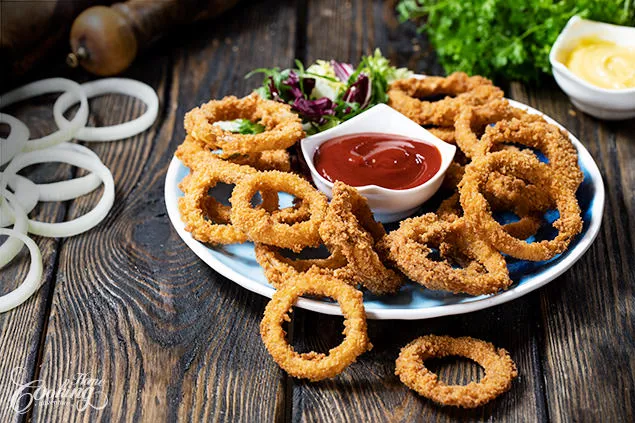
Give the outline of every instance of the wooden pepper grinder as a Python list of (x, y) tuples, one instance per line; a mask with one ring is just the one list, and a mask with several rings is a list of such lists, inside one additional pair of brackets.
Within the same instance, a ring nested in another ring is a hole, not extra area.
[(108, 76), (117, 74), (128, 68), (135, 58), (139, 49), (147, 46), (167, 31), (177, 26), (213, 17), (232, 7), (239, 0), (166, 0), (160, 1), (130, 0), (123, 3), (116, 3), (109, 7), (97, 6), (87, 9), (76, 18), (72, 26), (70, 36), (71, 53), (67, 57), (67, 62), (72, 68), (80, 65), (89, 72), (101, 76)]

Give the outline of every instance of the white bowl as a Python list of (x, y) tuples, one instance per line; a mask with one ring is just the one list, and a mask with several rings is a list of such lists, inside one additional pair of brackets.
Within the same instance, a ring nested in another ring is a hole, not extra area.
[(569, 96), (571, 101), (576, 107), (584, 112), (601, 119), (610, 120), (621, 120), (635, 117), (635, 88), (623, 89), (604, 89), (588, 83), (576, 75), (566, 67), (564, 63), (570, 51), (578, 45), (581, 39), (592, 36), (624, 46), (635, 46), (635, 28), (615, 25), (583, 19), (575, 15), (569, 21), (558, 37), (550, 52), (550, 60), (553, 74), (559, 86)]
[(452, 160), (456, 151), (456, 147), (441, 140), (413, 121), (385, 104), (379, 104), (351, 119), (335, 127), (315, 135), (306, 138), (301, 141), (301, 149), (305, 160), (310, 170), (313, 181), (317, 188), (331, 198), (333, 184), (319, 174), (314, 165), (314, 155), (321, 144), (335, 137), (358, 133), (381, 133), (405, 136), (431, 144), (437, 148), (441, 156), (441, 165), (439, 170), (431, 179), (416, 187), (402, 190), (389, 189), (373, 185), (356, 187), (359, 192), (366, 197), (376, 219), (385, 223), (399, 220), (410, 215), (439, 189), (446, 171)]

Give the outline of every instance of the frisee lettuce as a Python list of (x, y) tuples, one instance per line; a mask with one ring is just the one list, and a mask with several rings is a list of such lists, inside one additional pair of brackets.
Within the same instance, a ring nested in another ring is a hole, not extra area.
[(351, 118), (377, 104), (387, 102), (387, 90), (389, 83), (394, 80), (411, 76), (412, 72), (404, 68), (394, 68), (377, 48), (373, 54), (363, 57), (356, 69), (351, 64), (332, 61), (319, 60), (305, 69), (304, 65), (299, 60), (295, 62), (295, 68), (288, 69), (270, 68), (261, 68), (248, 73), (247, 78), (255, 74), (264, 74), (263, 85), (255, 90), (261, 97), (290, 104), (292, 108), (302, 119), (305, 130), (308, 134), (320, 132)]

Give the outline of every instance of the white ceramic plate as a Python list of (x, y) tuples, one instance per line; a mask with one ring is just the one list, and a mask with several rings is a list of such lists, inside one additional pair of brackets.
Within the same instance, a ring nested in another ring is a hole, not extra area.
[[(596, 163), (578, 139), (569, 135), (578, 152), (580, 165), (585, 177), (577, 193), (584, 222), (582, 233), (575, 237), (566, 252), (546, 262), (530, 262), (508, 258), (510, 273), (514, 283), (510, 289), (502, 293), (475, 297), (428, 290), (412, 282), (406, 283), (399, 293), (393, 296), (377, 297), (367, 293), (364, 298), (368, 319), (423, 319), (470, 312), (490, 307), (515, 299), (543, 286), (559, 276), (569, 268), (584, 254), (598, 234), (603, 214), (605, 193), (602, 178)], [(275, 291), (268, 283), (255, 258), (253, 245), (249, 243), (212, 247), (194, 240), (184, 228), (177, 206), (177, 200), (181, 193), (177, 185), (189, 171), (177, 158), (173, 158), (168, 169), (165, 185), (165, 201), (170, 220), (179, 235), (190, 249), (209, 266), (224, 276), (249, 290), (270, 298)], [(298, 307), (326, 314), (341, 315), (338, 304), (331, 301), (301, 298), (297, 303)], [(513, 106), (525, 109), (532, 113), (543, 114), (536, 110), (517, 102), (509, 100)], [(229, 194), (229, 190), (213, 194), (219, 199), (226, 200)], [(557, 213), (548, 212), (545, 217), (550, 223), (557, 218)], [(290, 203), (290, 197), (281, 194), (281, 204), (286, 205)], [(544, 225), (546, 232), (541, 235), (549, 236), (549, 225)], [(560, 126), (546, 115), (548, 121)]]

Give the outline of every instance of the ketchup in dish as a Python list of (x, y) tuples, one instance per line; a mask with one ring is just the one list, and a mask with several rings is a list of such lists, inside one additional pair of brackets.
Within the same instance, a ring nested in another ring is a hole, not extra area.
[(412, 188), (420, 185), (432, 178), (440, 170), (441, 160), (441, 154), (435, 146), (403, 136), (378, 133), (359, 133), (337, 137), (329, 140), (320, 145), (314, 156), (314, 165), (319, 174), (329, 181), (334, 182), (338, 180), (352, 186), (376, 185), (384, 188), (400, 190)]

